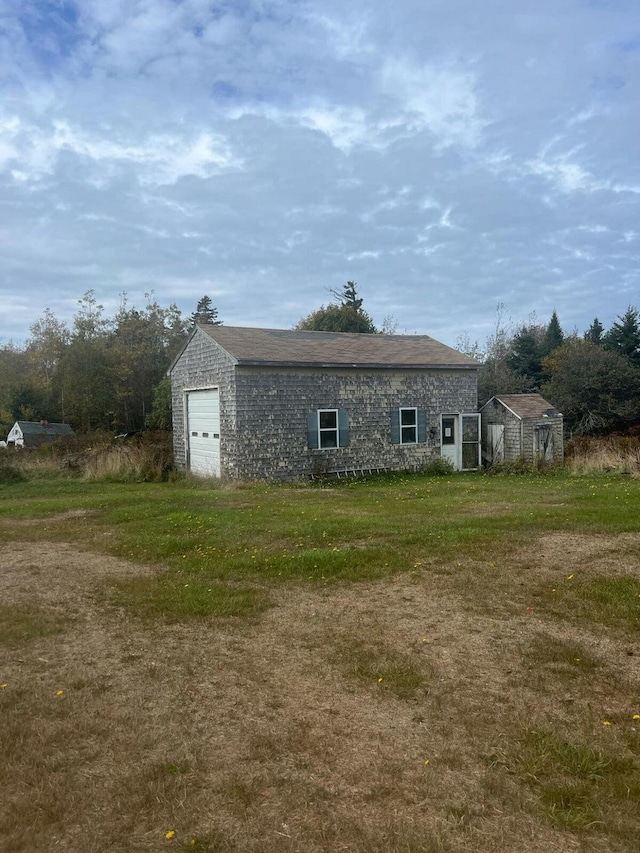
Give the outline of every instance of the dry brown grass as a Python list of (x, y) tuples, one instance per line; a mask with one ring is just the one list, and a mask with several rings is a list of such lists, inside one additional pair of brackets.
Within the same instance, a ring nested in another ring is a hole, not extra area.
[(603, 472), (628, 474), (635, 478), (640, 477), (640, 440), (636, 437), (611, 436), (606, 438), (590, 438), (577, 439), (569, 444), (567, 458), (567, 465), (572, 473), (579, 475), (588, 475)]
[(437, 574), (425, 565), (411, 574), (372, 583), (314, 588), (294, 583), (268, 590), (276, 605), (252, 621), (147, 622), (108, 603), (100, 592), (106, 580), (138, 577), (154, 570), (58, 545), (5, 545), (0, 556), (0, 597), (6, 609), (31, 607), (53, 620), (58, 633), (26, 635), (0, 647), (0, 750), (0, 846), (11, 853), (191, 850), (248, 853), (454, 853), (570, 853), (629, 853), (638, 850), (632, 805), (609, 832), (593, 827), (580, 833), (550, 820), (535, 784), (525, 777), (536, 737), (526, 732), (551, 728), (570, 742), (588, 742), (594, 750), (639, 749), (632, 717), (637, 711), (640, 653), (638, 638), (612, 628), (575, 624), (544, 612), (539, 592), (577, 572), (595, 574), (615, 564), (622, 573), (638, 566), (624, 553), (638, 547), (640, 539), (556, 535), (524, 545), (505, 565), (442, 566)]

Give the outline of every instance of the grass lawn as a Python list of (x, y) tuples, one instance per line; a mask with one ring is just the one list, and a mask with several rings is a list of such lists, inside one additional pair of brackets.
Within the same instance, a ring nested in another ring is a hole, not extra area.
[(72, 478), (17, 481), (0, 487), (0, 785), (0, 838), (10, 851), (195, 851), (404, 853), (462, 851), (621, 851), (637, 853), (640, 823), (640, 480), (616, 475), (571, 476), (561, 472), (546, 476), (393, 476), (308, 486), (220, 486), (189, 482), (146, 484), (88, 483)]

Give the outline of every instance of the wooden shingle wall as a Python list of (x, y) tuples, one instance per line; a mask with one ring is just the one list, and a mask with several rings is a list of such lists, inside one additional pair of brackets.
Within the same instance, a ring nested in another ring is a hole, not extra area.
[[(176, 464), (184, 469), (188, 465), (185, 429), (185, 391), (217, 387), (220, 393), (220, 451), (222, 475), (231, 479), (289, 480), (337, 471), (370, 469), (419, 470), (431, 460), (440, 456), (440, 414), (445, 413), (474, 412), (477, 405), (477, 371), (467, 369), (444, 369), (336, 368), (240, 366), (204, 333), (197, 332), (172, 367), (174, 448)], [(320, 409), (339, 409), (348, 412), (350, 440), (349, 446), (333, 449), (309, 449), (307, 442), (307, 421), (309, 414)], [(400, 445), (391, 443), (391, 411), (400, 407), (414, 407), (427, 412), (427, 440), (416, 445)]]

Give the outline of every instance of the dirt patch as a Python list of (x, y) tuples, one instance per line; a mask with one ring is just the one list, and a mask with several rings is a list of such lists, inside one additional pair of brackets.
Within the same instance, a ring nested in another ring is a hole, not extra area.
[(52, 513), (44, 517), (35, 518), (11, 519), (11, 523), (12, 527), (26, 527), (35, 525), (40, 526), (44, 523), (51, 523), (62, 522), (75, 519), (88, 517), (92, 515), (91, 511), (83, 509), (76, 509), (58, 513)]
[[(6, 545), (0, 556), (0, 596), (4, 605), (29, 604), (74, 617), (64, 633), (0, 652), (5, 767), (0, 815), (7, 850), (44, 851), (162, 850), (177, 845), (212, 851), (393, 853), (397, 851), (622, 851), (632, 849), (592, 835), (585, 847), (578, 836), (555, 829), (536, 815), (529, 792), (504, 768), (512, 733), (536, 720), (576, 729), (617, 713), (629, 715), (631, 697), (611, 686), (640, 680), (640, 649), (629, 655), (628, 637), (551, 622), (525, 605), (472, 613), (448, 574), (418, 569), (411, 574), (368, 584), (316, 587), (294, 584), (269, 589), (277, 604), (255, 624), (195, 621), (180, 625), (147, 624), (109, 605), (97, 591), (106, 579), (154, 571), (119, 560), (82, 552), (62, 544)], [(633, 559), (619, 557), (625, 547), (636, 548), (640, 538), (568, 537), (553, 535), (513, 556), (513, 567), (528, 566), (528, 579), (546, 580), (551, 570), (630, 570)], [(606, 662), (608, 678), (591, 683), (589, 708), (574, 683), (553, 682), (554, 673), (532, 672), (522, 653), (540, 635), (582, 641)], [(370, 683), (354, 679), (335, 650), (351, 637), (395, 651), (423, 673), (422, 687), (411, 701), (396, 699), (373, 674)]]

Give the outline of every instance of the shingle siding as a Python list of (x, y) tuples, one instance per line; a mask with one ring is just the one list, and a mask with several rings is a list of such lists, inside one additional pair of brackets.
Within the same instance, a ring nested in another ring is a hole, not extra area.
[(174, 456), (176, 465), (180, 468), (188, 468), (188, 449), (186, 439), (186, 391), (218, 387), (220, 392), (220, 402), (221, 432), (220, 449), (222, 470), (233, 476), (235, 456), (236, 417), (235, 410), (235, 366), (232, 359), (204, 335), (196, 335), (191, 340), (188, 348), (184, 350), (172, 367), (172, 400)]
[[(171, 368), (175, 459), (178, 467), (188, 468), (188, 452), (185, 427), (185, 394), (190, 390), (219, 387), (221, 424), (220, 445), (222, 475), (231, 479), (287, 480), (330, 471), (386, 468), (392, 470), (422, 469), (431, 459), (440, 455), (440, 414), (477, 411), (477, 370), (467, 368), (399, 369), (386, 368), (297, 367), (242, 366), (205, 334), (197, 332)], [(350, 440), (349, 446), (333, 449), (309, 449), (307, 439), (308, 415), (320, 409), (339, 409), (348, 412)], [(391, 442), (391, 411), (400, 407), (416, 407), (427, 414), (427, 440), (416, 445), (398, 445)]]
[[(453, 370), (416, 371), (408, 370), (282, 369), (236, 368), (238, 434), (242, 436), (242, 445), (238, 451), (234, 474), (240, 478), (280, 479), (309, 476), (315, 473), (349, 469), (388, 468), (392, 470), (419, 469), (440, 452), (440, 412), (474, 411), (476, 404), (476, 372)], [(307, 416), (319, 409), (343, 409), (349, 416), (350, 443), (348, 447), (332, 449), (309, 449), (307, 445)], [(402, 407), (418, 407), (427, 412), (427, 441), (416, 445), (397, 445), (391, 443), (391, 409)]]
[[(522, 395), (526, 405), (523, 411), (528, 412), (533, 410), (531, 398), (536, 397), (540, 402), (538, 414), (519, 417), (497, 396), (491, 399), (481, 410), (483, 439), (483, 447), (487, 448), (489, 444), (488, 435), (488, 425), (502, 424), (504, 428), (504, 460), (508, 462), (521, 459), (531, 465), (537, 461), (534, 455), (534, 432), (539, 425), (550, 426), (553, 434), (553, 459), (560, 462), (563, 458), (563, 416), (537, 395)], [(518, 401), (518, 395), (510, 395), (506, 399), (516, 408)], [(556, 412), (550, 415), (544, 414), (545, 411)]]

